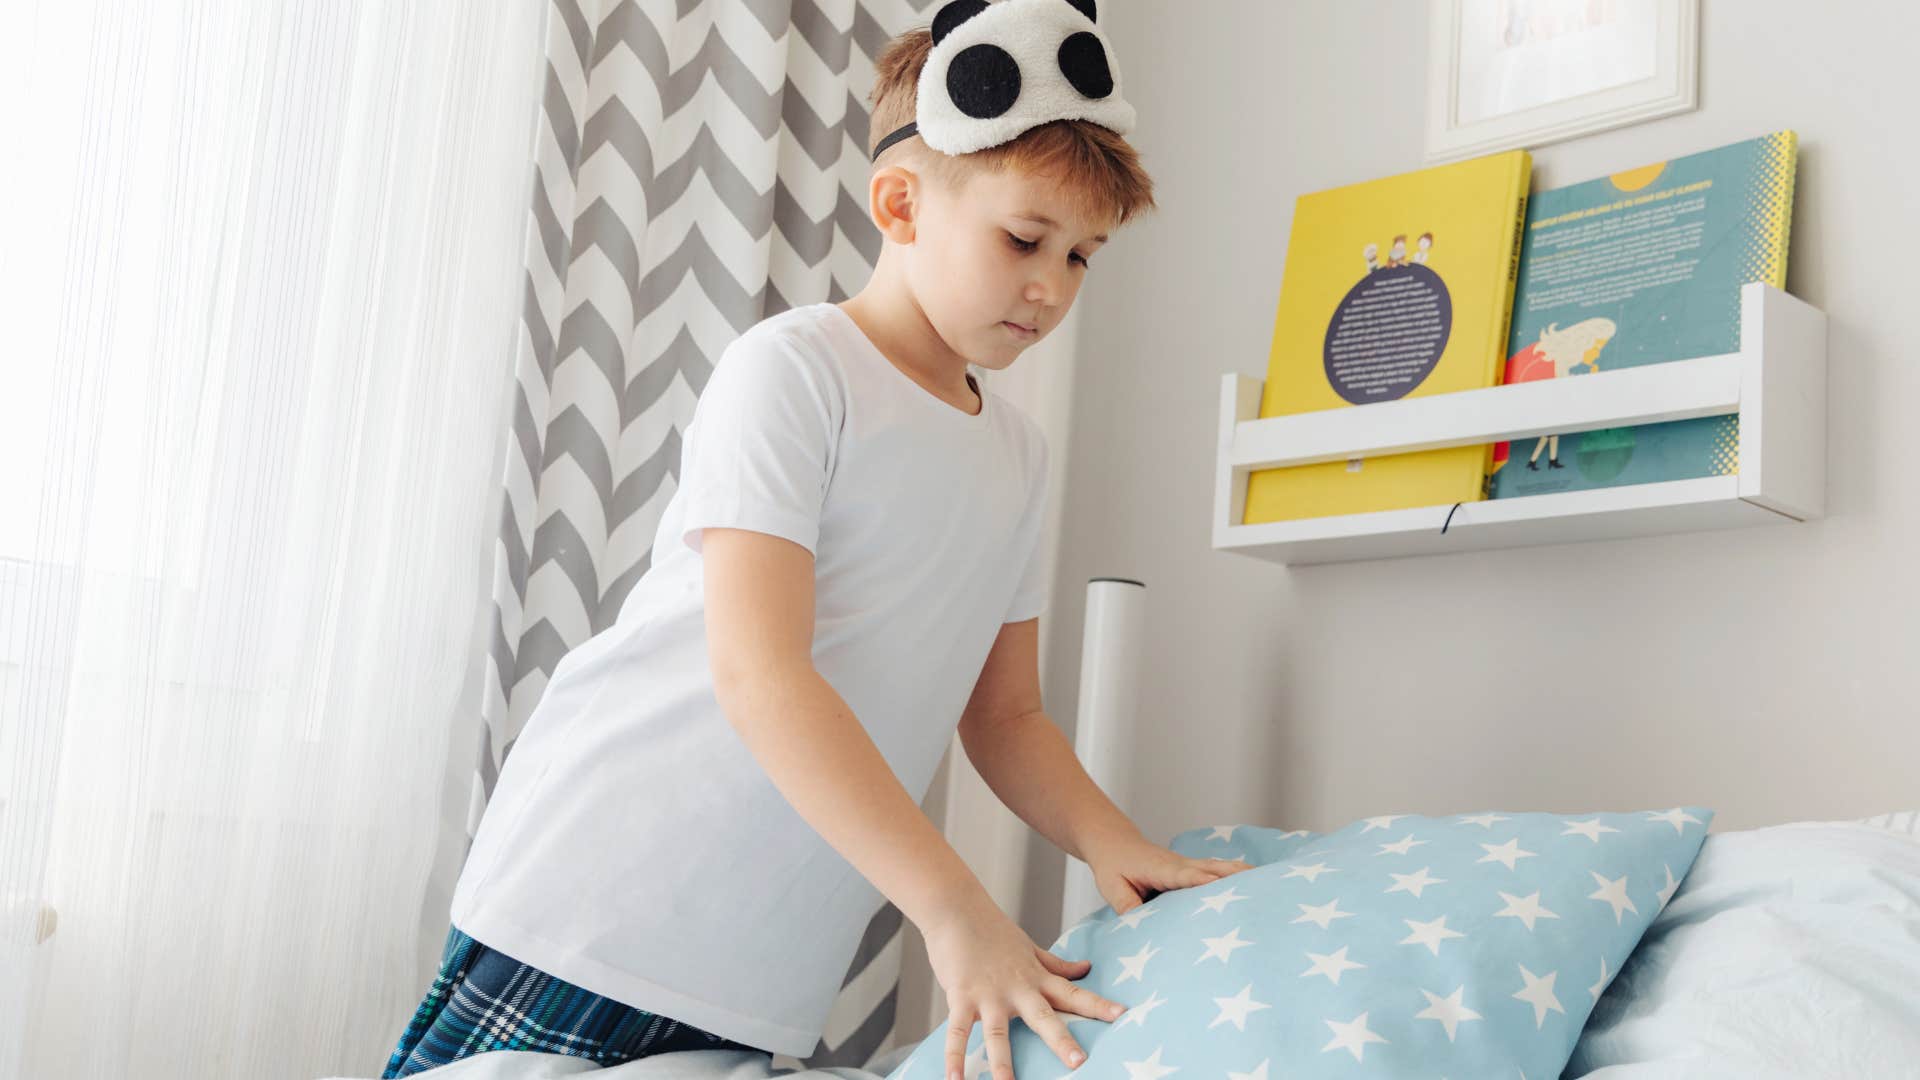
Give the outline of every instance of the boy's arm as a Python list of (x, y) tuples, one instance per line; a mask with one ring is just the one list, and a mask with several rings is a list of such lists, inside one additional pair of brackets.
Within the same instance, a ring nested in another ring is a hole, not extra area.
[(1063, 1014), (1117, 1021), (1125, 1007), (1071, 981), (1090, 972), (1089, 962), (1063, 960), (1037, 946), (999, 907), (905, 790), (845, 702), (813, 667), (814, 562), (807, 548), (786, 539), (751, 531), (715, 527), (702, 530), (704, 584), (710, 658), (721, 707), (764, 771), (802, 818), (919, 927), (948, 1006), (946, 1056), (950, 1070), (957, 1073), (977, 1017), (997, 1075), (1008, 1054), (1010, 1024), (1017, 1017), (1037, 1033), (1069, 1069), (1086, 1059)]
[(717, 695), (725, 715), (774, 784), (805, 821), (922, 930), (963, 911), (997, 910), (990, 895), (906, 791), (844, 700), (813, 666), (814, 560), (808, 549), (782, 538), (746, 530), (708, 527), (701, 538), (709, 657)]
[(1037, 660), (1038, 618), (1002, 625), (958, 726), (963, 747), (970, 761), (997, 797), (1024, 821), (1066, 853), (1092, 864), (1094, 851), (1117, 843), (1143, 840), (1142, 834), (1086, 773), (1063, 733), (1042, 709)]

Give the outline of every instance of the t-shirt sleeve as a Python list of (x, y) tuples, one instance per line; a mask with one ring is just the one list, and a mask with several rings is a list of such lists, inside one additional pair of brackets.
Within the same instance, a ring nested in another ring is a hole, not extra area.
[(1046, 442), (1036, 427), (1034, 433), (1035, 463), (1029, 489), (1029, 501), (1020, 531), (1021, 542), (1026, 546), (1024, 569), (1003, 623), (1015, 623), (1038, 617), (1046, 609), (1050, 586), (1050, 573), (1044, 534), (1048, 493), (1049, 464)]
[(838, 423), (832, 382), (825, 369), (777, 338), (753, 337), (739, 339), (723, 353), (702, 391), (684, 438), (679, 492), (683, 500), (682, 535), (689, 547), (699, 552), (704, 528), (724, 526), (780, 536), (816, 553), (822, 507), (833, 458)]

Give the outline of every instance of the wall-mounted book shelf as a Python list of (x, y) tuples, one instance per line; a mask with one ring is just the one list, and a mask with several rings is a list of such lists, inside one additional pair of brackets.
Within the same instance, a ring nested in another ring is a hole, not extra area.
[[(1263, 380), (1236, 373), (1223, 377), (1212, 546), (1289, 565), (1604, 539), (1813, 519), (1823, 514), (1826, 429), (1826, 315), (1771, 285), (1754, 283), (1741, 290), (1741, 349), (1736, 353), (1532, 382), (1263, 419), (1258, 418)], [(1727, 414), (1739, 415), (1739, 472), (1733, 475), (1415, 508), (1242, 525), (1248, 477), (1252, 471)]]

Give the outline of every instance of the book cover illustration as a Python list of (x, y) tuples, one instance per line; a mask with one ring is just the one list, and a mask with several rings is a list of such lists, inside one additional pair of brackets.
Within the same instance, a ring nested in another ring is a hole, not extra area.
[[(1498, 385), (1506, 341), (1532, 158), (1524, 151), (1512, 151), (1301, 196), (1296, 203), (1259, 416), (1264, 418)], [(1483, 497), (1490, 447), (1467, 447), (1256, 471), (1249, 477), (1245, 524), (1470, 501)]]
[[(1756, 280), (1783, 288), (1797, 153), (1796, 133), (1784, 131), (1532, 196), (1513, 307), (1505, 383), (1554, 378), (1734, 352), (1740, 348), (1740, 287)], [(1499, 498), (1735, 474), (1738, 470), (1738, 418), (1728, 415), (1527, 439), (1494, 445), (1490, 495)]]

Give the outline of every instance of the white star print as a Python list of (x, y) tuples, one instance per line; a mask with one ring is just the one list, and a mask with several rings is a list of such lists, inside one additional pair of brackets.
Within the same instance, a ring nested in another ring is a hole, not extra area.
[(1136, 930), (1142, 921), (1158, 913), (1158, 909), (1143, 904), (1133, 909), (1125, 915), (1120, 916), (1115, 920), (1114, 928), (1123, 927)]
[(1583, 822), (1569, 822), (1561, 835), (1578, 835), (1585, 836), (1597, 844), (1602, 833), (1618, 833), (1618, 829), (1605, 825), (1597, 817), (1589, 821)]
[(1459, 820), (1465, 823), (1477, 824), (1484, 828), (1490, 829), (1494, 823), (1512, 820), (1508, 817), (1492, 813), (1474, 815), (1462, 815)]
[(1195, 962), (1197, 964), (1216, 956), (1224, 962), (1228, 962), (1234, 950), (1254, 943), (1238, 938), (1238, 926), (1224, 936), (1201, 939), (1207, 947), (1205, 951)]
[(1521, 849), (1517, 837), (1501, 845), (1479, 844), (1488, 853), (1476, 861), (1476, 863), (1501, 862), (1511, 871), (1520, 858), (1535, 857), (1535, 853)]
[(1179, 1070), (1175, 1067), (1166, 1066), (1160, 1061), (1163, 1048), (1157, 1048), (1147, 1059), (1137, 1062), (1123, 1062), (1124, 1067), (1128, 1070), (1128, 1080), (1157, 1080)]
[(1230, 886), (1223, 891), (1217, 892), (1202, 899), (1199, 907), (1192, 914), (1197, 916), (1210, 910), (1216, 912), (1224, 912), (1225, 908), (1232, 903), (1250, 898), (1237, 894), (1234, 887)]
[(1324, 1021), (1335, 1032), (1335, 1037), (1322, 1049), (1322, 1053), (1337, 1049), (1349, 1049), (1356, 1061), (1363, 1061), (1364, 1046), (1370, 1043), (1387, 1043), (1387, 1039), (1369, 1030), (1367, 1024), (1368, 1013), (1363, 1012), (1353, 1020), (1345, 1023)]
[(1462, 999), (1464, 988), (1463, 984), (1451, 994), (1443, 998), (1423, 989), (1421, 993), (1426, 997), (1430, 1007), (1414, 1015), (1416, 1019), (1431, 1019), (1441, 1023), (1450, 1042), (1454, 1042), (1459, 1022), (1482, 1019), (1480, 1014), (1464, 1006)]
[(1403, 919), (1412, 932), (1407, 938), (1401, 940), (1399, 944), (1414, 944), (1427, 946), (1433, 955), (1438, 956), (1440, 943), (1446, 939), (1466, 937), (1463, 933), (1449, 929), (1445, 926), (1446, 915), (1430, 922), (1424, 922), (1408, 919)]
[(1384, 891), (1388, 893), (1402, 891), (1409, 892), (1416, 898), (1422, 898), (1424, 888), (1436, 884), (1445, 883), (1446, 879), (1431, 877), (1429, 873), (1431, 867), (1424, 867), (1413, 874), (1388, 873), (1395, 883)]
[(1210, 840), (1216, 839), (1231, 842), (1234, 833), (1237, 829), (1238, 825), (1220, 825), (1212, 827), (1212, 833), (1205, 839)]
[(1610, 880), (1598, 873), (1589, 871), (1596, 882), (1600, 887), (1588, 898), (1609, 903), (1616, 917), (1616, 924), (1620, 925), (1625, 911), (1631, 911), (1637, 915), (1637, 908), (1626, 892), (1627, 877)]
[(1666, 878), (1666, 886), (1657, 892), (1662, 910), (1670, 901), (1679, 885), (1672, 875), (1670, 866), (1663, 864)]
[(1336, 899), (1324, 905), (1315, 906), (1303, 904), (1298, 904), (1302, 914), (1291, 923), (1314, 922), (1323, 929), (1327, 929), (1333, 919), (1352, 917), (1353, 913), (1341, 912), (1337, 909), (1340, 900)]
[(1308, 830), (1292, 830), (1279, 834), (1278, 839), (1284, 840), (1309, 835)]
[(1337, 868), (1332, 868), (1323, 863), (1314, 864), (1289, 864), (1289, 870), (1282, 878), (1290, 878), (1299, 877), (1307, 879), (1311, 883), (1317, 883), (1317, 877), (1323, 873), (1338, 872)]
[(977, 1079), (983, 1074), (990, 1074), (990, 1066), (983, 1046), (978, 1050), (970, 1053), (965, 1060), (963, 1067), (965, 1076)]
[(1703, 824), (1699, 819), (1686, 812), (1684, 808), (1677, 807), (1663, 812), (1648, 812), (1647, 816), (1649, 820), (1664, 821), (1670, 824), (1675, 828), (1676, 834), (1684, 834), (1685, 823)]
[(1593, 986), (1588, 988), (1596, 1003), (1604, 990), (1609, 978), (1606, 959), (1603, 955), (1601, 961), (1600, 978)]
[(1409, 815), (1385, 815), (1364, 819), (1366, 824), (1362, 831), (1363, 835), (1376, 829), (1385, 829), (1390, 828), (1393, 822)]
[(1156, 991), (1151, 992), (1148, 1000), (1131, 1007), (1119, 1020), (1113, 1023), (1112, 1028), (1117, 1029), (1132, 1023), (1142, 1027), (1153, 1010), (1166, 1003), (1166, 999), (1161, 998)]
[(1519, 918), (1530, 932), (1534, 930), (1536, 920), (1542, 918), (1560, 918), (1557, 914), (1547, 909), (1539, 903), (1540, 892), (1536, 892), (1523, 898), (1502, 892), (1496, 893), (1507, 903), (1507, 907), (1495, 913), (1495, 917), (1505, 916)]
[(1264, 1059), (1253, 1072), (1244, 1073), (1229, 1071), (1227, 1075), (1227, 1080), (1268, 1080), (1268, 1067), (1271, 1059)]
[(1223, 1022), (1231, 1022), (1239, 1031), (1244, 1031), (1246, 1018), (1253, 1012), (1271, 1008), (1269, 1004), (1254, 1001), (1250, 996), (1251, 986), (1249, 983), (1234, 997), (1217, 997), (1213, 999), (1222, 1012), (1208, 1025), (1209, 1029)]
[(1377, 855), (1395, 854), (1404, 855), (1410, 852), (1412, 847), (1422, 845), (1428, 841), (1416, 840), (1410, 834), (1396, 842), (1381, 844)]
[(1327, 977), (1333, 984), (1337, 985), (1343, 972), (1347, 970), (1362, 968), (1366, 965), (1347, 959), (1348, 947), (1344, 946), (1330, 954), (1306, 953), (1312, 962), (1309, 968), (1301, 973), (1302, 978), (1320, 975)]
[(1129, 979), (1139, 980), (1143, 978), (1145, 964), (1160, 951), (1149, 943), (1133, 956), (1119, 958), (1123, 968), (1122, 972), (1111, 984), (1116, 986)]
[(1566, 1013), (1554, 993), (1554, 983), (1557, 978), (1557, 972), (1550, 972), (1544, 978), (1536, 976), (1521, 964), (1519, 968), (1525, 984), (1521, 990), (1511, 996), (1534, 1006), (1537, 1030), (1543, 1026), (1546, 1013), (1550, 1011)]

